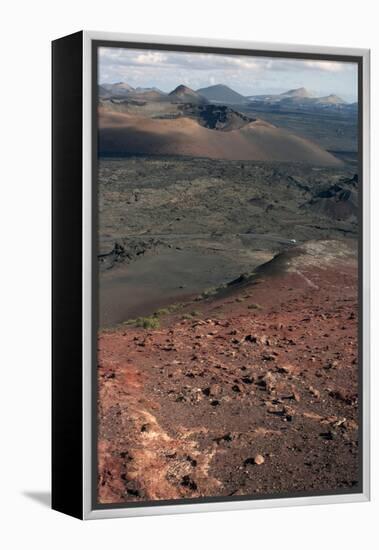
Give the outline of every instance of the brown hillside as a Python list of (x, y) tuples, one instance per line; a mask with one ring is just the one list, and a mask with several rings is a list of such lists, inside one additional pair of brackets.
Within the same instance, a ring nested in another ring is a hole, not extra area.
[(227, 132), (222, 132), (203, 127), (196, 121), (187, 117), (183, 117), (173, 120), (159, 120), (122, 113), (110, 112), (100, 108), (99, 112), (100, 142), (100, 152), (104, 154), (115, 153), (191, 156), (230, 160), (287, 161), (334, 166), (340, 164), (339, 160), (315, 144), (305, 139), (298, 137), (261, 120), (254, 121), (243, 128)]

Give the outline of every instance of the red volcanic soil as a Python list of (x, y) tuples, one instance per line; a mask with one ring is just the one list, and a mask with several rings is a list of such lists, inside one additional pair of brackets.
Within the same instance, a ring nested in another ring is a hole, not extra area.
[(310, 243), (301, 249), (275, 259), (260, 270), (255, 278), (232, 286), (217, 297), (188, 306), (187, 311), (198, 310), (197, 318), (183, 318), (183, 312), (169, 315), (161, 321), (161, 327), (154, 330), (127, 327), (99, 334), (99, 379), (98, 501), (102, 503), (116, 503), (205, 497), (249, 495), (253, 496), (352, 491), (359, 489), (357, 323), (357, 273), (356, 254), (351, 245), (333, 242)]

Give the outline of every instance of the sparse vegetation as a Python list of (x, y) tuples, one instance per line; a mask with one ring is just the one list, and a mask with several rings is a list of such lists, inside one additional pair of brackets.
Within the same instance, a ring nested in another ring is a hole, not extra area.
[(156, 329), (160, 327), (160, 322), (158, 318), (153, 316), (149, 316), (151, 317), (141, 317), (137, 319), (136, 320), (135, 324), (137, 327), (141, 327), (145, 329)]
[(262, 309), (262, 306), (256, 303), (252, 303), (247, 306), (249, 310), (250, 309), (255, 309), (257, 310)]
[(199, 297), (199, 299), (205, 299), (215, 295), (217, 293), (217, 289), (215, 288), (211, 288), (209, 289), (205, 289), (207, 290), (203, 291)]
[(217, 293), (226, 288), (227, 285), (226, 284), (222, 284), (216, 287), (211, 287), (202, 292), (196, 299), (197, 300), (207, 299), (208, 298), (216, 295)]
[(178, 302), (170, 305), (165, 308), (158, 309), (154, 314), (154, 316), (159, 317), (161, 317), (177, 311), (182, 308), (185, 304), (183, 303)]
[(129, 326), (131, 325), (135, 325), (137, 320), (135, 319), (129, 319), (125, 321), (121, 324)]
[[(150, 316), (128, 319), (116, 326), (132, 326), (155, 329), (160, 327), (160, 318), (175, 312), (182, 308), (182, 307), (186, 305), (185, 303), (175, 303), (165, 308), (161, 308), (157, 310)], [(200, 313), (197, 311), (193, 311), (188, 314), (190, 319)], [(103, 329), (111, 331), (117, 329), (117, 328)]]
[(170, 309), (168, 308), (162, 308), (157, 310), (156, 310), (153, 315), (156, 317), (159, 317), (164, 316), (170, 313)]
[(195, 310), (194, 311), (188, 312), (183, 314), (182, 317), (183, 320), (187, 319), (191, 319), (199, 315), (200, 313), (199, 311)]

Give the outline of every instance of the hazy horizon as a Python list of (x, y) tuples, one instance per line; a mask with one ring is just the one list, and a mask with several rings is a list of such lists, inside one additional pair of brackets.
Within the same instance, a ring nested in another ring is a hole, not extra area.
[(349, 102), (357, 101), (358, 68), (356, 63), (338, 62), (334, 61), (248, 56), (235, 56), (216, 54), (192, 53), (157, 50), (142, 50), (126, 48), (108, 48), (100, 47), (99, 51), (98, 84), (125, 82), (134, 87), (150, 88), (155, 87), (167, 93), (171, 91), (181, 84), (188, 86), (194, 90), (218, 84), (224, 84), (244, 96), (266, 94), (277, 94), (293, 89), (304, 87), (317, 97), (335, 94)]

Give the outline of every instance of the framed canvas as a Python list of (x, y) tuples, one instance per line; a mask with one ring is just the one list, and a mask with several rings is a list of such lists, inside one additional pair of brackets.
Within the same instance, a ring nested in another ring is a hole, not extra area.
[(52, 508), (82, 519), (325, 503), (357, 502), (369, 499), (369, 50), (81, 32), (53, 41), (53, 387)]

